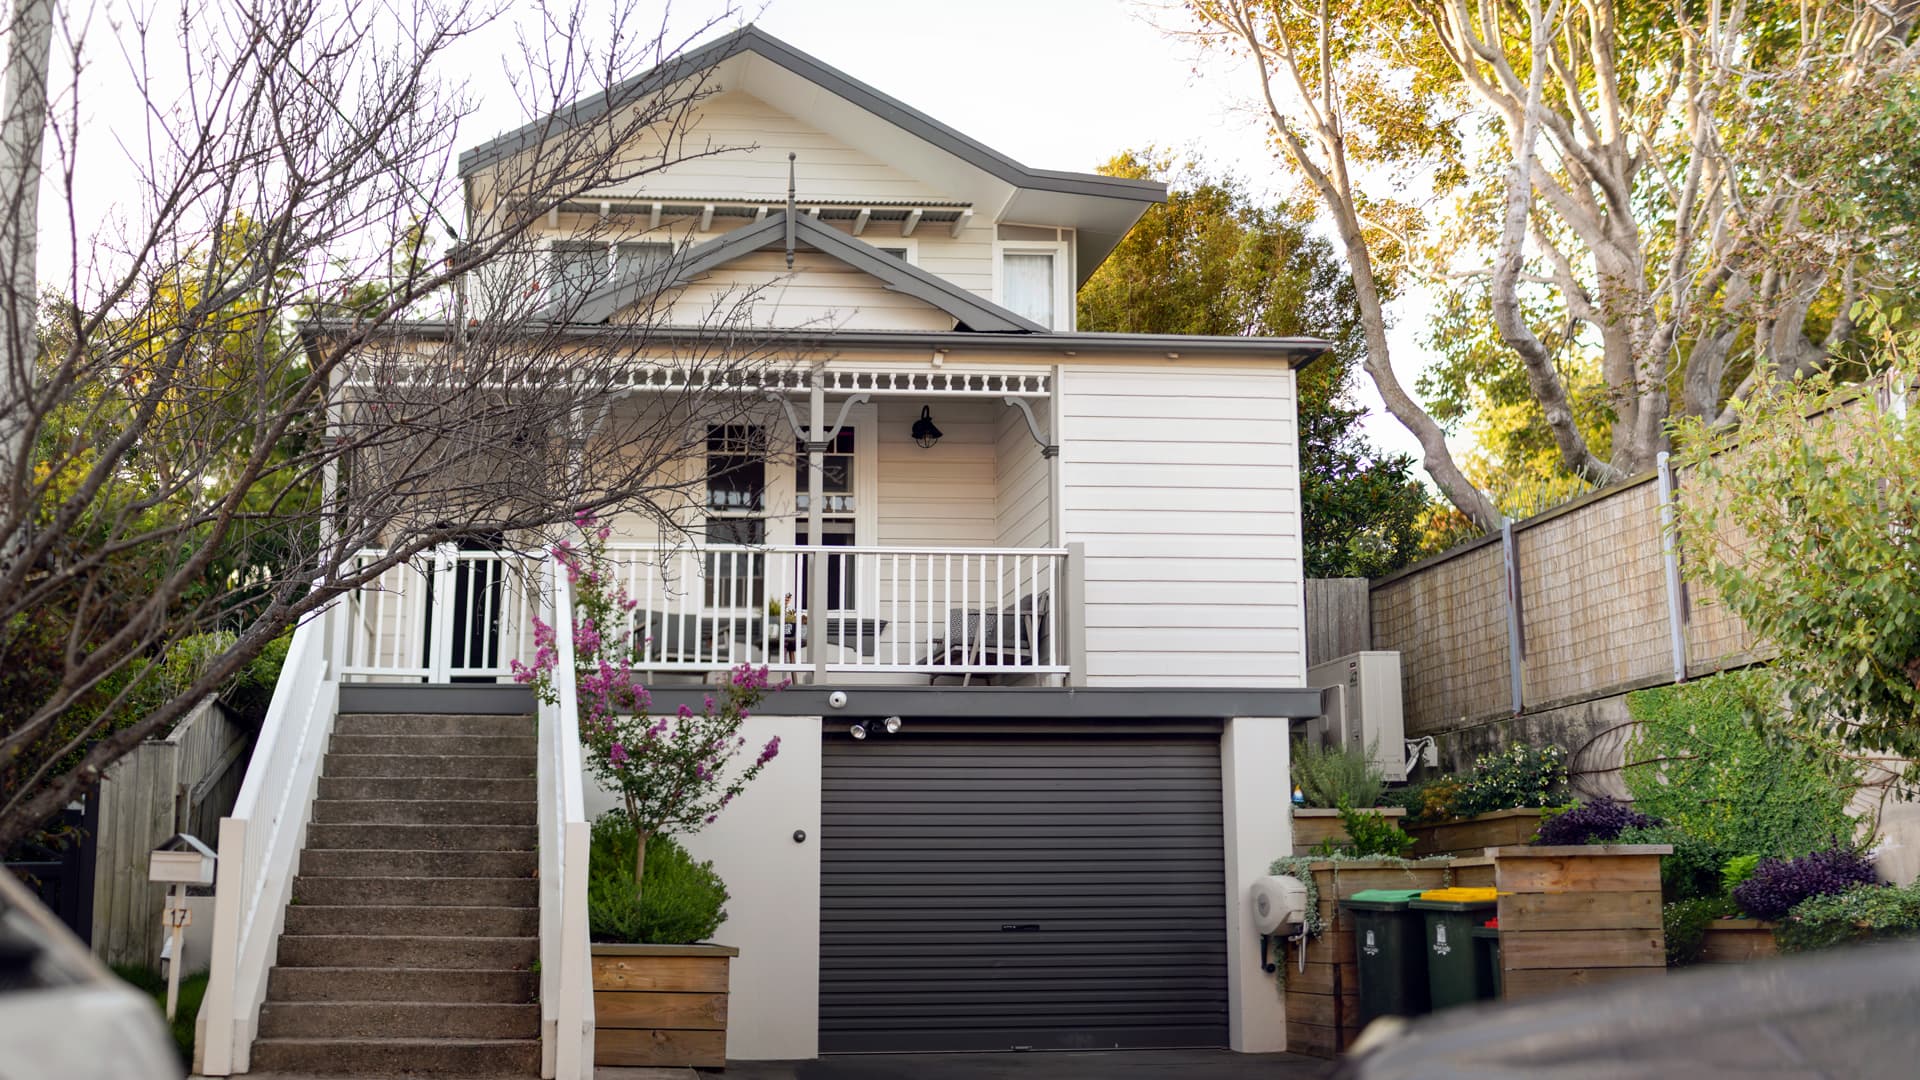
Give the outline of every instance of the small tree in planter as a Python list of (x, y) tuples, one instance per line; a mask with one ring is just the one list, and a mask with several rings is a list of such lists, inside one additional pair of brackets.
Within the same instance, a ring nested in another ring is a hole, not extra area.
[[(770, 738), (750, 763), (731, 767), (747, 744), (739, 729), (771, 688), (766, 666), (738, 665), (717, 696), (708, 694), (699, 712), (682, 705), (673, 717), (651, 715), (651, 697), (635, 677), (632, 664), (644, 644), (623, 631), (636, 604), (614, 580), (604, 551), (611, 531), (584, 512), (576, 520), (584, 537), (579, 546), (563, 541), (553, 552), (575, 589), (576, 609), (573, 623), (582, 742), (586, 764), (603, 786), (619, 795), (623, 813), (638, 839), (634, 870), (635, 893), (642, 891), (648, 839), (652, 837), (695, 832), (712, 822), (779, 753), (779, 737)], [(540, 699), (552, 705), (558, 698), (551, 676), (558, 659), (553, 628), (535, 618), (535, 661), (530, 667), (513, 661), (515, 680), (531, 685)]]

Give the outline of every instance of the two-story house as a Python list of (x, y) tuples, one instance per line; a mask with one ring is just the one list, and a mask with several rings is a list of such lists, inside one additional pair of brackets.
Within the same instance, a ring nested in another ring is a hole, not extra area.
[[(733, 894), (718, 939), (737, 947), (726, 1052), (734, 1059), (790, 1059), (851, 1052), (1214, 1046), (1273, 1051), (1285, 1045), (1281, 994), (1261, 965), (1244, 889), (1289, 847), (1288, 725), (1320, 712), (1305, 675), (1295, 368), (1328, 348), (1322, 341), (1080, 333), (1074, 293), (1164, 189), (1158, 183), (1029, 168), (751, 26), (680, 60), (711, 79), (693, 130), (751, 148), (686, 162), (547, 216), (551, 277), (580, 291), (569, 315), (584, 331), (648, 310), (661, 359), (707, 332), (699, 318), (727, 290), (752, 292), (751, 323), (795, 351), (750, 418), (707, 427), (703, 492), (685, 507), (693, 544), (624, 519), (612, 523), (659, 709), (699, 700), (710, 673), (747, 661), (799, 679), (748, 721), (751, 744), (779, 735), (783, 754), (715, 824), (685, 842), (714, 863)], [(468, 875), (462, 895), (476, 898), (532, 864), (415, 860), (329, 847), (408, 844), (402, 830), (349, 835), (333, 822), (404, 821), (350, 805), (442, 800), (441, 824), (502, 786), (397, 764), (395, 738), (441, 730), (420, 715), (533, 712), (504, 666), (524, 642), (524, 606), (469, 588), (460, 604), (434, 606), (401, 578), (358, 597), (287, 666), (285, 706), (276, 719), (334, 739), (327, 762), (254, 763), (263, 778), (318, 770), (317, 811), (292, 800), (277, 821), (222, 835), (223, 904), (229, 847), (314, 821), (279, 864), (247, 848), (258, 911), (225, 910), (227, 982), (217, 972), (208, 1072), (350, 1060), (346, 1032), (289, 1021), (317, 996), (360, 992), (294, 968), (429, 970), (446, 962), (287, 944), (351, 931), (355, 904), (380, 908), (359, 932), (420, 935), (407, 911), (455, 894), (378, 884), (365, 897), (312, 885), (283, 916), (264, 873), (355, 879)], [(501, 168), (538, 142), (529, 128), (463, 155), (471, 213), (485, 213)], [(487, 1002), (485, 989), (446, 999), (426, 976), (407, 976), (411, 1002)], [(540, 956), (561, 901), (542, 861)], [(436, 573), (459, 575), (499, 555), (461, 552)], [(563, 843), (541, 811), (539, 858)], [(384, 1026), (395, 1040), (464, 1036)], [(620, 242), (602, 239), (607, 220), (629, 224)]]

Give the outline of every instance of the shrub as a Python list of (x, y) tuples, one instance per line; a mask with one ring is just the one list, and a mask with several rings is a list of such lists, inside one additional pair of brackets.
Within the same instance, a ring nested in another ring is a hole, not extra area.
[(1402, 858), (1414, 844), (1414, 838), (1378, 811), (1356, 809), (1349, 805), (1342, 805), (1338, 808), (1349, 841), (1341, 845), (1329, 838), (1320, 845), (1322, 855), (1342, 852), (1356, 858), (1385, 857)]
[(284, 635), (271, 642), (231, 680), (221, 693), (222, 700), (246, 722), (256, 724), (264, 719), (291, 641), (291, 635)]
[(1850, 792), (1830, 779), (1802, 750), (1768, 738), (1751, 722), (1750, 715), (1778, 706), (1778, 694), (1765, 671), (1747, 670), (1668, 687), (1638, 691), (1628, 696), (1628, 709), (1636, 725), (1626, 750), (1625, 783), (1639, 809), (1728, 852), (1792, 857), (1827, 846), (1834, 836), (1852, 836), (1855, 824), (1845, 811)]
[(1674, 850), (1660, 861), (1663, 899), (1669, 903), (1683, 900), (1724, 896), (1721, 872), (1728, 854), (1712, 842), (1667, 825), (1623, 829), (1616, 841), (1627, 844), (1668, 844)]
[(1398, 806), (1407, 810), (1406, 820), (1409, 825), (1441, 821), (1457, 817), (1456, 804), (1463, 787), (1461, 778), (1453, 776), (1440, 776), (1421, 781), (1389, 793), (1384, 797), (1385, 805)]
[(695, 862), (682, 846), (665, 836), (651, 837), (645, 852), (645, 889), (636, 903), (636, 888), (633, 874), (637, 853), (637, 834), (624, 814), (608, 813), (594, 822), (589, 867), (589, 929), (593, 941), (654, 944), (686, 944), (709, 940), (725, 917), (726, 887), (708, 862)]
[(1839, 894), (1812, 897), (1796, 904), (1774, 932), (1783, 952), (1799, 952), (1863, 941), (1920, 937), (1920, 885), (1897, 888), (1864, 884)]
[(1593, 844), (1615, 841), (1626, 829), (1653, 827), (1657, 822), (1632, 808), (1605, 796), (1544, 819), (1534, 844), (1543, 846)]
[(1508, 809), (1555, 806), (1564, 803), (1567, 780), (1564, 751), (1555, 745), (1536, 747), (1515, 743), (1505, 751), (1482, 756), (1475, 761), (1472, 771), (1461, 779), (1461, 789), (1452, 801), (1455, 816), (1468, 816)]
[(1723, 864), (1720, 876), (1720, 886), (1723, 893), (1730, 895), (1739, 887), (1752, 878), (1761, 860), (1761, 856), (1750, 854), (1731, 857)]
[(1685, 966), (1697, 962), (1704, 946), (1706, 930), (1712, 921), (1733, 916), (1736, 912), (1734, 904), (1722, 895), (1691, 898), (1667, 904), (1663, 907), (1663, 925), (1665, 933), (1667, 965), (1671, 967)]
[(1755, 918), (1766, 920), (1783, 920), (1797, 904), (1809, 898), (1843, 893), (1858, 885), (1872, 884), (1875, 879), (1872, 865), (1866, 856), (1848, 847), (1836, 846), (1789, 860), (1769, 857), (1759, 861), (1751, 877), (1732, 892), (1732, 898), (1742, 911)]
[(1371, 748), (1366, 752), (1323, 747), (1304, 741), (1295, 741), (1291, 761), (1293, 784), (1301, 791), (1305, 807), (1331, 809), (1344, 805), (1352, 807), (1372, 807), (1378, 805), (1385, 785), (1381, 771), (1373, 761)]

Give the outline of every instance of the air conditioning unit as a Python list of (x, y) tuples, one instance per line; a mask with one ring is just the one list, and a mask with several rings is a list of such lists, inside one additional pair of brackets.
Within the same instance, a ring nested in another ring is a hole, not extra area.
[(1407, 768), (1403, 720), (1399, 653), (1394, 651), (1362, 651), (1315, 665), (1308, 669), (1308, 687), (1322, 691), (1323, 716), (1309, 725), (1310, 735), (1325, 746), (1366, 750), (1369, 746), (1387, 781), (1404, 782)]

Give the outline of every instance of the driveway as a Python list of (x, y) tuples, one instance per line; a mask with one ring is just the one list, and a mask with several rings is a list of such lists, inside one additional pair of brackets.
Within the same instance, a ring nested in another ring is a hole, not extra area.
[(934, 1080), (1227, 1080), (1317, 1080), (1330, 1074), (1333, 1062), (1291, 1054), (1246, 1055), (1217, 1050), (1122, 1051), (888, 1055), (847, 1055), (806, 1062), (750, 1062), (731, 1064), (726, 1070), (700, 1073), (718, 1080)]

